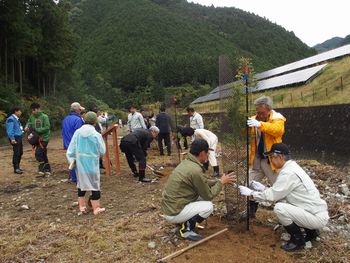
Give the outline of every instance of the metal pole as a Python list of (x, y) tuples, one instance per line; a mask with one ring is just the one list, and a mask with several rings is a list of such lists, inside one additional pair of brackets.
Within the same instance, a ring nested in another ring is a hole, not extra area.
[(180, 146), (179, 148), (180, 143), (178, 139), (177, 130), (177, 125), (178, 127), (177, 120), (177, 100), (176, 96), (173, 96), (173, 101), (175, 109), (175, 124), (176, 138), (176, 142), (177, 146), (176, 144), (178, 151), (178, 163), (182, 162), (181, 161), (180, 152)]
[[(247, 187), (249, 187), (249, 128), (247, 125), (246, 132), (246, 162), (247, 160), (246, 167), (246, 175)], [(246, 67), (245, 78), (246, 82), (245, 83), (246, 101), (246, 117), (248, 121), (249, 115), (249, 109), (248, 90), (248, 67)], [(249, 220), (250, 210), (249, 201), (249, 197), (247, 197), (247, 205), (246, 203), (247, 209), (246, 207), (247, 214), (246, 225), (248, 232), (249, 230)]]

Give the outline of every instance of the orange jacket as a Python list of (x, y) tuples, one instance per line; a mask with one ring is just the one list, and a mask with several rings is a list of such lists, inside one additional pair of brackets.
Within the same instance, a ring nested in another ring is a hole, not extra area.
[[(265, 139), (265, 146), (267, 151), (269, 151), (274, 143), (282, 143), (282, 137), (285, 131), (284, 126), (286, 119), (283, 115), (273, 110), (271, 110), (268, 121), (266, 122), (260, 121), (261, 126), (259, 130), (264, 133)], [(251, 148), (250, 153), (250, 165), (252, 168), (254, 161), (258, 140), (257, 131), (255, 126), (250, 129), (250, 144)], [(270, 163), (272, 170), (276, 170), (271, 161)], [(256, 115), (251, 117), (256, 119)]]

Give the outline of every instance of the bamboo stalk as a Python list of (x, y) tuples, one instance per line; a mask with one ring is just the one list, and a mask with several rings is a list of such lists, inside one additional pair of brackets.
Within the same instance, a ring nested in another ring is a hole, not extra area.
[(216, 236), (221, 234), (227, 231), (229, 229), (227, 228), (224, 229), (207, 237), (203, 239), (191, 244), (187, 247), (173, 253), (157, 261), (158, 263), (162, 263), (166, 262), (166, 261), (178, 256), (190, 249), (199, 245), (211, 239)]

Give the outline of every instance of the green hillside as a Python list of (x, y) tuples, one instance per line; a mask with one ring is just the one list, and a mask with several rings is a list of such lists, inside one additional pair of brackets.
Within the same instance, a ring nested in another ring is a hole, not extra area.
[(323, 52), (340, 47), (345, 45), (350, 44), (350, 35), (349, 35), (344, 38), (338, 37), (334, 37), (321, 43), (314, 46), (314, 49), (319, 53)]
[(158, 88), (188, 83), (197, 84), (216, 84), (218, 77), (218, 56), (222, 54), (229, 54), (233, 59), (237, 59), (241, 56), (251, 57), (257, 71), (261, 71), (312, 55), (315, 51), (309, 48), (291, 33), (276, 25), (262, 18), (235, 8), (216, 8), (190, 4), (183, 0), (132, 0), (92, 0), (80, 1), (76, 0), (70, 14), (71, 20), (81, 39), (78, 44), (78, 53), (76, 58), (77, 66), (83, 78), (90, 87), (89, 91), (95, 95), (102, 95), (94, 87), (103, 82), (105, 87), (110, 87), (115, 90), (108, 95), (132, 91), (139, 86), (149, 86), (156, 83)]

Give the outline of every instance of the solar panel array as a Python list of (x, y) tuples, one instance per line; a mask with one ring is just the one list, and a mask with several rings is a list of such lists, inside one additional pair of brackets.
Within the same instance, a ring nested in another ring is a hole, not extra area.
[[(323, 62), (342, 57), (350, 54), (350, 45), (346, 45), (341, 47), (298, 61), (257, 74), (256, 75), (258, 82), (256, 88), (249, 88), (253, 92), (257, 92), (263, 90), (280, 87), (300, 84), (304, 83), (317, 76), (324, 68), (328, 64), (316, 65)], [(191, 104), (195, 104), (210, 101), (217, 100), (231, 96), (232, 94), (231, 88), (235, 82), (220, 86), (211, 91), (208, 95), (200, 97), (193, 101)]]
[(281, 66), (261, 73), (256, 74), (257, 81), (258, 80), (260, 80), (268, 78), (285, 73), (293, 71), (307, 67), (330, 60), (344, 56), (349, 55), (350, 55), (350, 44), (349, 44), (320, 54), (303, 59), (298, 61)]
[(263, 90), (280, 87), (299, 84), (299, 85), (304, 83), (318, 75), (323, 68), (328, 64), (325, 64), (321, 65), (306, 69), (275, 77), (259, 81), (256, 86), (254, 91), (257, 92)]

